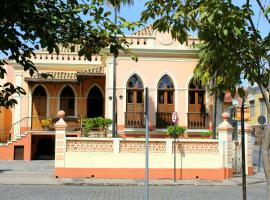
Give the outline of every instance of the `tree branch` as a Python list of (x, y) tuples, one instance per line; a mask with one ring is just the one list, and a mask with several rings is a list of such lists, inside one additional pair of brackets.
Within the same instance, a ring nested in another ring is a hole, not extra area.
[[(256, 1), (258, 4), (260, 8), (263, 12), (264, 14), (265, 10), (263, 6), (260, 1), (261, 0), (256, 0)], [(270, 20), (266, 12), (265, 16), (269, 24), (270, 24)]]

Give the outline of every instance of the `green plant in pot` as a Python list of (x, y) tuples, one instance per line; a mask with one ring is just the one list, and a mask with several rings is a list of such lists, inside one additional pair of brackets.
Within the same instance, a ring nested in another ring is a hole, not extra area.
[(202, 131), (201, 133), (200, 131), (200, 136), (203, 138), (208, 138), (213, 135), (213, 132), (211, 131)]
[(50, 118), (44, 118), (46, 119), (42, 119), (41, 122), (41, 126), (46, 130), (47, 130), (51, 127), (52, 123), (52, 119)]
[(187, 129), (183, 127), (178, 125), (174, 125), (176, 126), (168, 126), (167, 129), (168, 133), (166, 134), (170, 137), (173, 137), (175, 132), (176, 136), (177, 137), (182, 136), (186, 130)]

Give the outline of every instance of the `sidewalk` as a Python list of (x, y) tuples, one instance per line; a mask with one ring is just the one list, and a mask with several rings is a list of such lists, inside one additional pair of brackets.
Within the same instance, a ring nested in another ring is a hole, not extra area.
[[(128, 179), (108, 179), (74, 178), (55, 178), (52, 174), (28, 173), (13, 173), (0, 171), (0, 184), (17, 185), (78, 185), (101, 186), (144, 186), (144, 180)], [(177, 180), (174, 183), (173, 179), (153, 180), (149, 180), (149, 185), (154, 186), (162, 186), (160, 185), (169, 186), (182, 186), (186, 185), (205, 186), (234, 186), (242, 184), (242, 177), (234, 177), (227, 180), (220, 181), (196, 180)], [(265, 180), (264, 173), (260, 172), (252, 176), (247, 176), (247, 185), (265, 184)]]
[[(79, 185), (100, 186), (143, 186), (144, 184), (144, 180), (126, 179), (95, 179), (87, 178), (89, 179), (69, 178), (62, 178), (60, 182), (61, 185)], [(234, 177), (230, 179), (222, 181), (218, 181), (198, 180), (176, 180), (176, 182), (172, 179), (155, 180), (151, 180), (149, 181), (149, 185), (154, 186), (182, 186), (186, 185), (203, 186), (234, 186), (241, 185), (242, 183), (242, 177), (238, 176), (240, 177)], [(259, 172), (261, 173), (257, 173), (252, 176), (248, 176), (247, 179), (247, 185), (251, 185), (266, 184), (265, 179), (264, 172)]]
[[(144, 180), (128, 179), (113, 179), (77, 178), (55, 178), (53, 174), (54, 168), (54, 161), (0, 161), (0, 184), (17, 185), (81, 185), (104, 186), (110, 185), (115, 186), (140, 186), (144, 185)], [(149, 181), (149, 185), (156, 186), (164, 185), (165, 186), (173, 186), (194, 185), (201, 186), (225, 186), (242, 185), (242, 177), (238, 176), (227, 180), (221, 181), (193, 180), (178, 180), (174, 183), (173, 179), (151, 180)], [(255, 173), (253, 176), (247, 176), (247, 185), (265, 184), (265, 177), (263, 172), (256, 172), (257, 168), (258, 167), (254, 167)]]

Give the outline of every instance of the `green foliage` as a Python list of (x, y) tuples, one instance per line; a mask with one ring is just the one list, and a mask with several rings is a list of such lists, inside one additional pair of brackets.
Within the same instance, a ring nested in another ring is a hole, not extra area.
[(200, 136), (204, 138), (207, 138), (213, 135), (213, 132), (211, 131), (202, 131), (201, 133), (200, 131)]
[[(186, 1), (168, 0), (166, 1), (152, 0), (146, 3), (146, 8), (142, 15), (141, 20), (146, 21), (150, 19), (154, 20), (153, 26), (160, 31), (171, 31), (172, 37), (183, 43), (188, 40), (188, 32), (193, 31), (198, 32), (198, 36), (202, 43), (198, 50), (199, 54), (199, 63), (194, 72), (195, 76), (203, 82), (209, 83), (214, 80), (211, 89), (213, 92), (218, 91), (222, 94), (229, 89), (234, 95), (236, 86), (241, 87), (239, 95), (243, 96), (242, 83), (244, 78), (252, 84), (257, 83), (260, 87), (267, 88), (269, 84), (270, 40), (270, 32), (264, 38), (253, 23), (254, 15), (253, 7), (246, 1), (241, 4), (236, 4), (232, 1)], [(269, 14), (269, 8), (265, 10), (259, 5), (265, 14), (264, 19), (270, 25)], [(260, 0), (254, 3), (260, 4)]]
[(89, 136), (89, 132), (95, 130), (101, 131), (101, 132), (107, 129), (112, 124), (112, 120), (111, 119), (100, 117), (96, 117), (98, 118), (89, 118), (83, 119), (83, 122), (82, 122), (84, 129), (83, 134), (85, 137)]
[[(7, 59), (0, 59), (0, 78), (4, 79), (6, 72), (4, 65), (9, 64), (10, 60), (14, 61), (32, 76), (37, 70), (34, 64), (31, 60), (31, 56), (34, 56), (36, 51), (41, 48), (45, 49), (50, 53), (55, 53), (59, 54), (59, 44), (70, 49), (73, 53), (75, 49), (75, 45), (79, 45), (79, 56), (84, 56), (90, 61), (93, 55), (98, 54), (105, 48), (110, 47), (112, 53), (116, 56), (122, 51), (128, 53), (126, 48), (128, 44), (123, 33), (123, 29), (133, 30), (140, 23), (132, 23), (119, 16), (117, 25), (112, 20), (112, 12), (104, 10), (104, 2), (101, 0), (86, 1), (74, 0), (51, 0), (47, 1), (27, 0), (28, 1), (14, 0), (10, 1), (6, 0), (2, 0), (0, 6), (1, 13), (0, 18), (0, 54), (4, 55)], [(22, 88), (13, 86), (11, 83), (8, 85), (0, 85), (0, 106), (10, 107), (16, 104), (16, 100), (12, 99), (12, 94), (26, 94)], [(116, 5), (120, 8), (120, 3), (128, 4), (133, 2), (130, 0), (108, 0), (111, 4)], [(119, 34), (119, 38), (114, 36)]]
[(187, 129), (178, 125), (174, 125), (176, 126), (168, 126), (167, 129), (168, 133), (167, 134), (168, 136), (173, 137), (174, 132), (176, 135), (176, 137), (178, 137), (183, 134), (186, 130)]

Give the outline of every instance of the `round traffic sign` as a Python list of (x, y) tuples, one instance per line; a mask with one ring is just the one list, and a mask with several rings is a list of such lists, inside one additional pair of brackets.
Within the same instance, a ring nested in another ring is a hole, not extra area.
[(177, 119), (177, 114), (178, 113), (174, 112), (172, 114), (172, 122), (175, 123)]
[(257, 120), (260, 125), (262, 125), (266, 123), (266, 117), (264, 115), (260, 115)]

